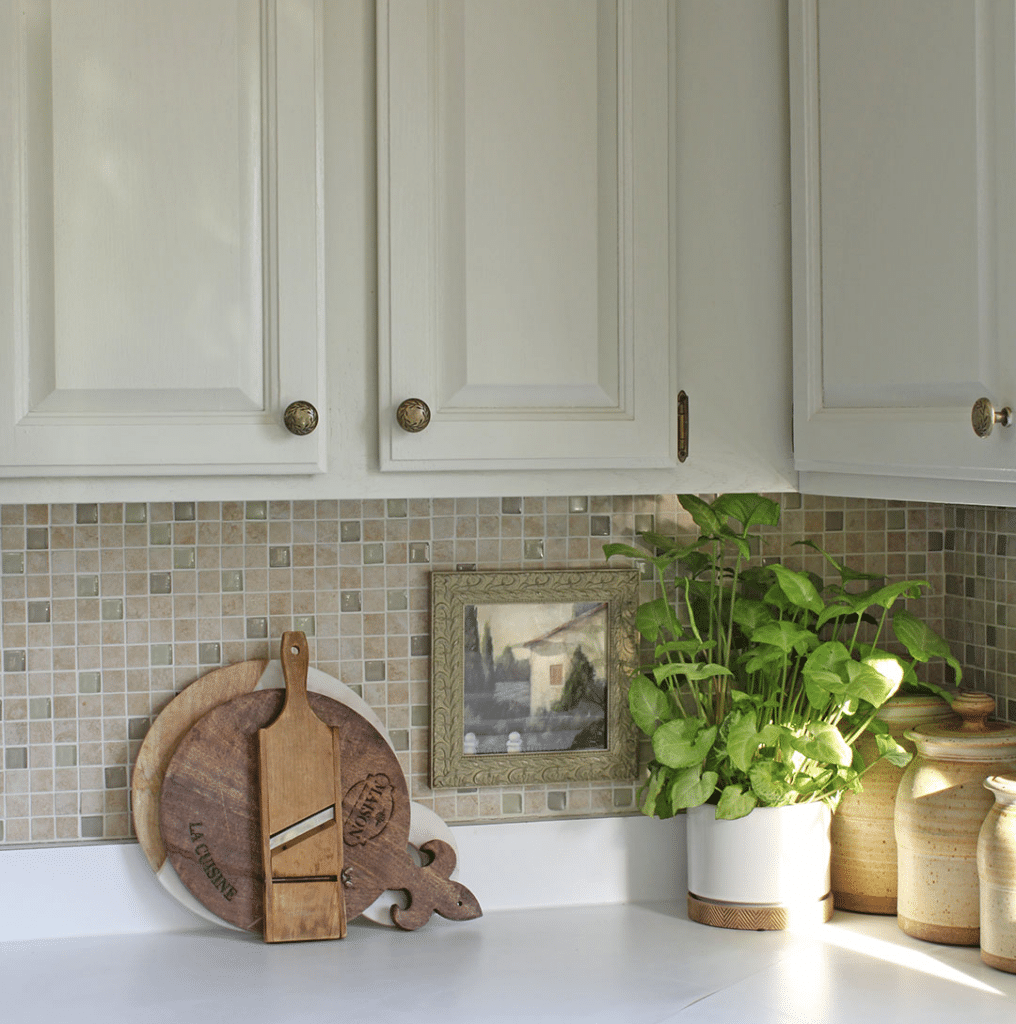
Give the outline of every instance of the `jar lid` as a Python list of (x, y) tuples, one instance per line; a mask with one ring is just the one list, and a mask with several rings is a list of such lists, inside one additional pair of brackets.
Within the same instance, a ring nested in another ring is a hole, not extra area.
[(919, 754), (925, 757), (947, 760), (988, 762), (1016, 766), (1016, 725), (989, 719), (995, 710), (995, 697), (983, 692), (966, 690), (960, 693), (953, 702), (952, 709), (960, 718), (921, 726), (905, 733), (905, 737), (913, 741)]

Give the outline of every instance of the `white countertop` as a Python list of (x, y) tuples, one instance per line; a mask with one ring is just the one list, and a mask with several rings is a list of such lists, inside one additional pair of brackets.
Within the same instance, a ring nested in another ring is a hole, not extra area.
[(681, 901), (534, 910), (501, 910), (473, 922), (451, 923), (435, 918), (416, 933), (403, 933), (359, 920), (352, 923), (345, 941), (266, 946), (257, 936), (216, 930), (5, 942), (0, 945), (0, 984), (4, 993), (4, 1019), (25, 1024), (73, 1021), (77, 1024), (130, 1018), (151, 1024), (243, 1020), (245, 1024), (337, 1021), (422, 1022), (602, 1022), (606, 1024), (663, 1024), (668, 1021), (761, 1024), (846, 1024), (890, 1018), (905, 1021), (991, 1024), (1016, 1020), (1016, 977), (986, 967), (975, 949), (932, 945), (905, 937), (891, 918), (837, 912), (831, 922), (802, 933), (728, 931), (688, 922)]

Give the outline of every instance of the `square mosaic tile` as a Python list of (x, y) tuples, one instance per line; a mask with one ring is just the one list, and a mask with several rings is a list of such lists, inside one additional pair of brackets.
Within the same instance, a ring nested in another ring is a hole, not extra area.
[[(638, 532), (682, 533), (691, 525), (673, 495), (377, 499), (332, 501), (150, 502), (0, 506), (0, 844), (23, 844), (132, 838), (127, 792), (134, 761), (152, 719), (185, 686), (220, 664), (275, 656), (282, 632), (302, 628), (311, 639), (313, 664), (362, 694), (388, 729), (414, 798), (452, 822), (637, 813), (636, 785), (601, 783), (432, 791), (428, 785), (430, 635), (429, 582), (431, 570), (602, 566), (604, 542), (638, 543)], [(932, 585), (912, 608), (947, 637), (964, 666), (965, 682), (996, 694), (1000, 713), (1016, 721), (1016, 611), (1016, 513), (1009, 510), (782, 495), (783, 523), (766, 535), (766, 556), (825, 574), (825, 560), (795, 542), (811, 538), (853, 567), (890, 578), (918, 574)], [(641, 561), (645, 596), (652, 594), (651, 566)]]

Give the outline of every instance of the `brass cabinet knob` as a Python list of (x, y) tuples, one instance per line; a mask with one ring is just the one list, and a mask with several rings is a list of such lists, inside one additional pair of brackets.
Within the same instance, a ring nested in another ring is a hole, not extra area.
[(420, 432), (428, 426), (431, 416), (430, 410), (426, 402), (417, 398), (410, 398), (402, 402), (398, 407), (396, 413), (396, 418), (399, 426), (404, 430), (411, 433)]
[(319, 420), (318, 412), (311, 403), (304, 401), (295, 401), (286, 408), (284, 415), (284, 423), (287, 429), (292, 433), (299, 436), (304, 436), (313, 432), (317, 427)]
[(981, 397), (973, 405), (971, 416), (971, 421), (974, 432), (980, 439), (990, 435), (996, 423), (1006, 427), (1011, 425), (1013, 421), (1012, 409), (1007, 406), (997, 411), (987, 397)]

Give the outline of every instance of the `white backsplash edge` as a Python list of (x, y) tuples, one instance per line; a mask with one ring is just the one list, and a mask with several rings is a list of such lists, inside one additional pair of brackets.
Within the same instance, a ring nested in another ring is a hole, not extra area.
[[(459, 880), (473, 891), (486, 913), (507, 910), (677, 899), (686, 889), (684, 816), (663, 823), (640, 816), (452, 826), (459, 853)], [(201, 930), (217, 927), (184, 908), (159, 885), (136, 842), (87, 845), (0, 849), (0, 941)]]

